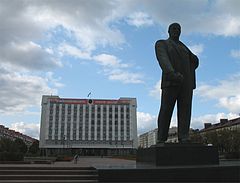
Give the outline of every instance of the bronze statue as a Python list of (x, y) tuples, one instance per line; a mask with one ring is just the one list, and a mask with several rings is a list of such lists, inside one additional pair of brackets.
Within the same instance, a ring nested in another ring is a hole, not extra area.
[(177, 102), (178, 133), (178, 138), (179, 142), (184, 143), (189, 142), (189, 132), (191, 116), (192, 100), (193, 91), (196, 87), (195, 73), (195, 69), (198, 67), (199, 63), (197, 56), (192, 53), (179, 39), (181, 32), (181, 27), (179, 23), (174, 23), (169, 26), (168, 32), (170, 37), (166, 40), (158, 40), (155, 45), (155, 50), (157, 59), (162, 70), (162, 75), (161, 86), (162, 92), (161, 101), (161, 105), (158, 118), (158, 144), (166, 141), (168, 137), (168, 133), (172, 115), (175, 104)]

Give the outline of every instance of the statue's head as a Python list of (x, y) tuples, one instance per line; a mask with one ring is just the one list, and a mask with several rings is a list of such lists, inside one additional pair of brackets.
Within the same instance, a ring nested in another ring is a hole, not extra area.
[(175, 40), (179, 40), (179, 39), (181, 32), (181, 27), (179, 23), (174, 23), (170, 24), (168, 29), (169, 37)]

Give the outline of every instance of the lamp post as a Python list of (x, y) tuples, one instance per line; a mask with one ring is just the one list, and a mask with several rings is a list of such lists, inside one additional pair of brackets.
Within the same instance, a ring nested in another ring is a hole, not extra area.
[(131, 140), (132, 148), (132, 155), (134, 151), (133, 150), (133, 140)]
[(115, 151), (118, 156), (119, 153), (117, 143), (116, 139), (115, 141), (116, 151)]
[(61, 140), (62, 140), (63, 149), (62, 153), (64, 153), (65, 143), (65, 137), (67, 136), (63, 135)]
[(124, 146), (124, 139), (121, 138), (121, 145), (123, 145), (122, 153), (125, 154), (124, 151), (125, 153)]

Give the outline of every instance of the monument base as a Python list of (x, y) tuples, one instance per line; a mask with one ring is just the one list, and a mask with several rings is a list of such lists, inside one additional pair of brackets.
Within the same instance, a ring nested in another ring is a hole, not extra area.
[(161, 143), (163, 144), (159, 144), (149, 147), (151, 148), (138, 149), (137, 154), (137, 162), (154, 164), (157, 166), (171, 166), (192, 165), (210, 165), (219, 164), (218, 150), (217, 147), (213, 146), (208, 146), (200, 144), (186, 143), (187, 144), (175, 143)]

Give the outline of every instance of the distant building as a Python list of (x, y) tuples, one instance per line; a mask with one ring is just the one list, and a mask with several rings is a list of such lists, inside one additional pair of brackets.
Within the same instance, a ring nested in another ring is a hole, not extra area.
[[(157, 128), (155, 129), (140, 135), (139, 138), (139, 147), (142, 148), (147, 148), (151, 146), (156, 144), (157, 142), (158, 134), (158, 130)], [(169, 129), (169, 134), (167, 142), (177, 142), (177, 127), (173, 127)]]
[(53, 153), (60, 152), (64, 149), (69, 149), (72, 151), (83, 151), (87, 153), (98, 155), (103, 153), (105, 154), (128, 153), (137, 147), (137, 122), (136, 113), (137, 103), (135, 98), (121, 98), (117, 100), (99, 99), (75, 99), (61, 98), (57, 96), (43, 96), (42, 99), (41, 125), (40, 130), (40, 148), (44, 149), (48, 153)]
[(155, 129), (140, 135), (139, 138), (139, 147), (144, 148), (150, 147), (151, 145), (155, 145), (157, 141), (158, 128), (157, 130), (157, 128)]
[(26, 145), (30, 146), (34, 141), (35, 141), (37, 140), (31, 137), (21, 133), (14, 130), (12, 130), (2, 125), (0, 125), (0, 139), (3, 138), (7, 138), (13, 140), (14, 140), (18, 138), (23, 140), (24, 141)]
[(233, 130), (240, 130), (240, 117), (238, 118), (229, 120), (227, 119), (220, 119), (220, 122), (215, 124), (209, 123), (204, 123), (204, 129), (200, 130), (199, 132), (200, 134), (204, 134), (208, 132), (215, 131), (226, 130), (224, 129)]
[(172, 143), (177, 143), (178, 141), (177, 127), (173, 127), (169, 129), (168, 137), (167, 142)]

